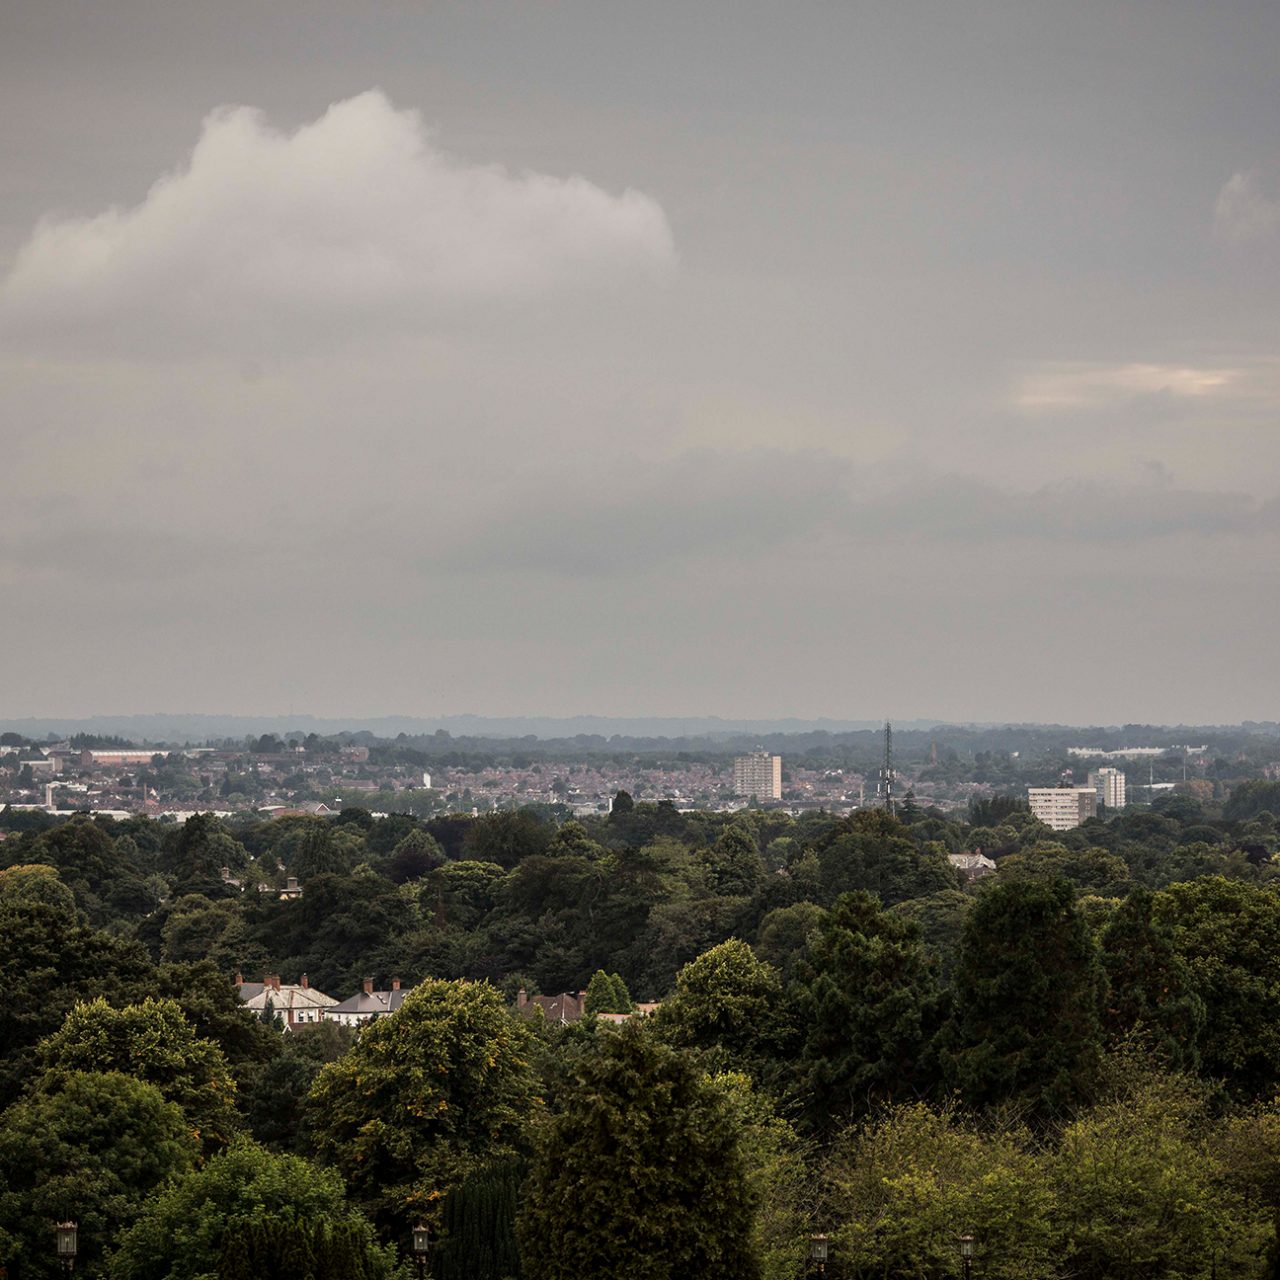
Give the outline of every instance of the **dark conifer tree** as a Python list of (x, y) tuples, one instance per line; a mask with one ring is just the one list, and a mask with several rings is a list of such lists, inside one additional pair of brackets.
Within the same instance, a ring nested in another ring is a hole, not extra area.
[(800, 965), (793, 989), (798, 1023), (804, 1037), (797, 1064), (798, 1096), (810, 1128), (821, 1134), (861, 1116), (879, 1104), (922, 1096), (932, 1089), (931, 1045), (940, 1025), (943, 1003), (934, 963), (924, 948), (916, 923), (882, 910), (873, 895), (859, 891), (841, 895), (831, 910)]
[(533, 1280), (668, 1280), (672, 1277), (725, 1276), (756, 1280), (761, 1272), (751, 1244), (755, 1205), (739, 1141), (738, 1127), (725, 1096), (702, 1073), (688, 1054), (661, 1045), (634, 1021), (601, 1038), (597, 1051), (580, 1059), (524, 1189), (518, 1229), (525, 1274)]
[(955, 1015), (948, 1034), (953, 1082), (970, 1105), (989, 1106), (1012, 1102), (1026, 1106), (1033, 1118), (1044, 1120), (1064, 1115), (1089, 1097), (1097, 1080), (1102, 1038), (1100, 1018), (1105, 981), (1097, 947), (1075, 905), (1073, 888), (1066, 880), (1013, 882), (996, 885), (982, 895), (966, 923), (955, 980)]

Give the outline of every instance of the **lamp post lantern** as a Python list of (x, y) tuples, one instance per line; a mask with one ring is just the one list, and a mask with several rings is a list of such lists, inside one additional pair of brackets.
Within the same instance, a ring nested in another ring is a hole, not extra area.
[(425, 1264), (430, 1245), (430, 1235), (428, 1227), (420, 1222), (412, 1228), (412, 1251), (416, 1263), (419, 1280), (423, 1280), (425, 1273)]
[(964, 1280), (971, 1280), (971, 1271), (974, 1248), (974, 1237), (970, 1234), (962, 1234), (959, 1238), (960, 1252), (963, 1264)]
[(65, 1221), (57, 1224), (55, 1234), (56, 1254), (64, 1269), (69, 1273), (73, 1270), (78, 1247), (78, 1232), (77, 1223), (73, 1221)]
[(826, 1233), (816, 1233), (810, 1237), (809, 1246), (809, 1259), (816, 1269), (819, 1276), (825, 1276), (825, 1266), (828, 1255), (828, 1244), (829, 1238)]

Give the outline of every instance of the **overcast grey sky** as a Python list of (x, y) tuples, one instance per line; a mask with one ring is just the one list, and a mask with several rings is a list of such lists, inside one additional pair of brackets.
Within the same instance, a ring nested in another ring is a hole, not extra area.
[(1280, 610), (1280, 4), (1259, 3), (582, 3), (440, 4), (335, 0), (0, 0), (0, 710), (6, 717), (156, 711), (801, 716), (1188, 722), (1280, 717), (1275, 649)]

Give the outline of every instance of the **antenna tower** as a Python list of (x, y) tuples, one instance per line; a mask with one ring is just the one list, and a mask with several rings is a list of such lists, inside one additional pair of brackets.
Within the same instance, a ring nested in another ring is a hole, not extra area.
[(881, 797), (883, 808), (892, 816), (896, 811), (896, 803), (894, 797), (894, 786), (895, 776), (892, 759), (892, 733), (890, 721), (886, 721), (884, 731), (884, 761), (881, 771)]

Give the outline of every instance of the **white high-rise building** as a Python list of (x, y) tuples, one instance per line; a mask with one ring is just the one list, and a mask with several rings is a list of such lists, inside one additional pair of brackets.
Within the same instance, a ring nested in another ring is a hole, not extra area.
[(1098, 792), (1093, 786), (1068, 788), (1028, 788), (1029, 807), (1036, 818), (1054, 830), (1065, 831), (1080, 825), (1085, 819), (1096, 816), (1098, 809)]
[(1112, 767), (1103, 767), (1088, 773), (1088, 784), (1096, 790), (1099, 804), (1109, 810), (1125, 808), (1127, 801), (1126, 775), (1122, 771)]
[(733, 783), (735, 795), (746, 798), (754, 797), (761, 802), (781, 799), (782, 790), (781, 775), (781, 757), (761, 751), (735, 758), (733, 768)]

